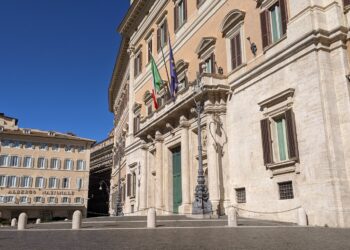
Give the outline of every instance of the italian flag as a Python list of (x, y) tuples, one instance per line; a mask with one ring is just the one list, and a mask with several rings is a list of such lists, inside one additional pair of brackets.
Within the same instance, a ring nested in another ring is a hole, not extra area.
[(161, 78), (159, 71), (152, 55), (151, 56), (151, 67), (153, 79), (153, 85), (152, 96), (154, 104), (155, 109), (158, 109), (157, 96), (157, 94), (160, 90), (163, 83), (163, 81)]

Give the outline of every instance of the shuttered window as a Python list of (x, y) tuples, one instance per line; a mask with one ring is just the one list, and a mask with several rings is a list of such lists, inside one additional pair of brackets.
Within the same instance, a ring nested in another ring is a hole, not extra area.
[(137, 134), (140, 129), (140, 115), (138, 115), (134, 117), (134, 134)]
[(131, 195), (131, 174), (127, 174), (127, 196), (130, 197)]
[(215, 56), (213, 52), (208, 58), (203, 61), (205, 62), (200, 63), (199, 66), (200, 73), (204, 73), (213, 74), (216, 72), (215, 67)]
[(240, 32), (236, 33), (231, 39), (231, 60), (232, 70), (233, 70), (242, 64), (242, 58), (241, 43), (241, 39)]
[(264, 161), (265, 165), (288, 160), (292, 160), (299, 161), (297, 142), (297, 138), (294, 115), (293, 111), (290, 109), (277, 117), (268, 118), (261, 121), (261, 128), (262, 142)]
[(260, 15), (261, 26), (262, 40), (263, 46), (264, 48), (276, 42), (282, 38), (286, 33), (287, 27), (288, 17), (287, 13), (286, 0), (279, 0), (273, 5), (268, 9), (264, 11)]
[(161, 48), (162, 48), (167, 44), (168, 36), (168, 26), (166, 18), (159, 26), (157, 30), (157, 51), (159, 52)]
[(134, 60), (134, 76), (136, 77), (142, 73), (142, 52), (140, 52), (142, 51), (138, 52)]
[(344, 7), (348, 7), (346, 6), (350, 5), (350, 0), (343, 0)]
[(180, 28), (184, 25), (183, 24), (187, 21), (187, 0), (182, 0), (177, 3), (174, 8), (174, 28), (175, 32)]

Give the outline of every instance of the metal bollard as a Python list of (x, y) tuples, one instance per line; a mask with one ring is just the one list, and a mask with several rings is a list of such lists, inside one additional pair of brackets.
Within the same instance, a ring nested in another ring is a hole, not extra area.
[(17, 229), (20, 230), (24, 230), (26, 229), (28, 217), (26, 213), (21, 213), (19, 216), (18, 222), (18, 226)]
[(80, 210), (76, 210), (73, 214), (72, 223), (72, 228), (73, 230), (77, 230), (81, 229), (82, 223), (82, 214)]
[(156, 228), (156, 212), (155, 208), (150, 208), (148, 209), (147, 218), (147, 228)]
[(41, 220), (42, 219), (38, 218), (37, 217), (36, 224), (40, 224), (41, 222)]
[(227, 211), (228, 217), (228, 226), (231, 227), (237, 227), (238, 223), (237, 225), (237, 215), (236, 211), (234, 207), (230, 207), (227, 209), (228, 213)]
[(302, 207), (298, 209), (298, 225), (301, 226), (307, 226), (308, 222), (307, 224), (307, 215), (304, 209)]
[(11, 221), (11, 227), (15, 227), (17, 223), (17, 219), (15, 218), (14, 217)]

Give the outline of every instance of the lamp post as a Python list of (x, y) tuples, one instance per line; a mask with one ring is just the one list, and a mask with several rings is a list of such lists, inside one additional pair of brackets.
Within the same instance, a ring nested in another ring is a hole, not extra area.
[(199, 73), (197, 73), (197, 77), (196, 84), (194, 87), (194, 101), (196, 107), (191, 109), (191, 112), (197, 114), (197, 124), (198, 130), (197, 134), (198, 144), (198, 162), (199, 166), (198, 167), (197, 184), (195, 188), (195, 200), (193, 204), (192, 214), (203, 215), (211, 212), (211, 205), (209, 199), (209, 194), (208, 189), (205, 183), (204, 170), (203, 170), (202, 147), (201, 123), (201, 114), (203, 110), (203, 105), (201, 100), (196, 101), (196, 95), (202, 93), (203, 87), (201, 81), (201, 77)]

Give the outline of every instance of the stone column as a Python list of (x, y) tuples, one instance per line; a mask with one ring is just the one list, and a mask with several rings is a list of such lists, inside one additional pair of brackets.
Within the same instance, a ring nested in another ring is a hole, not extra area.
[(155, 189), (156, 208), (163, 208), (163, 158), (163, 139), (162, 134), (158, 131), (157, 130), (155, 137), (156, 157), (155, 156), (156, 176), (156, 185)]
[(215, 124), (213, 114), (208, 113), (207, 116), (207, 156), (208, 174), (208, 178), (209, 186), (208, 184), (209, 192), (209, 198), (212, 204), (212, 209), (215, 213), (219, 206), (220, 200), (220, 185), (221, 185), (219, 177), (218, 161), (217, 157), (216, 142), (216, 138)]
[(146, 208), (147, 206), (147, 184), (148, 156), (148, 147), (146, 143), (144, 143), (141, 148), (142, 149), (142, 153), (143, 163), (141, 166), (141, 170), (140, 189), (140, 210), (142, 210)]
[(179, 209), (180, 213), (190, 213), (191, 211), (191, 202), (190, 179), (190, 171), (189, 138), (189, 130), (190, 124), (187, 119), (183, 116), (180, 117), (181, 137), (181, 167), (182, 195), (182, 204)]
[(128, 134), (126, 138), (127, 142), (127, 145), (129, 145), (133, 142), (134, 138), (133, 132), (134, 124), (134, 117), (133, 106), (135, 102), (134, 89), (134, 64), (135, 50), (133, 46), (130, 46), (128, 50), (129, 55), (130, 59), (129, 68), (129, 100), (128, 107), (129, 112), (128, 119)]

